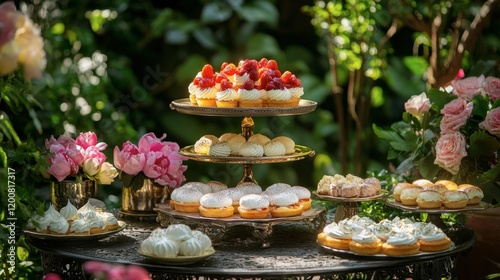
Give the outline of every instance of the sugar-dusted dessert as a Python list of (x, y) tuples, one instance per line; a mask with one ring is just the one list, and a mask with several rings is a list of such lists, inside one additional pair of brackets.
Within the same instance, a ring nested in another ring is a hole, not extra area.
[(337, 197), (352, 198), (367, 197), (374, 196), (379, 194), (381, 189), (380, 182), (379, 180), (373, 177), (368, 178), (364, 179), (354, 175), (350, 174), (345, 176), (338, 174), (332, 176), (328, 175), (324, 175), (318, 183), (317, 188), (317, 193), (321, 195), (327, 195)]
[(269, 201), (261, 195), (257, 194), (246, 194), (240, 198), (238, 212), (242, 218), (257, 219), (268, 218), (270, 211), (269, 205)]
[(303, 210), (302, 205), (300, 205), (298, 197), (296, 194), (290, 191), (291, 192), (284, 192), (273, 195), (271, 201), (271, 208), (270, 212), (273, 217), (287, 217), (298, 216), (302, 214)]
[(221, 218), (231, 217), (233, 215), (234, 211), (232, 204), (233, 201), (228, 195), (221, 191), (217, 193), (210, 193), (203, 195), (200, 199), (200, 204), (199, 209), (200, 215), (204, 217)]

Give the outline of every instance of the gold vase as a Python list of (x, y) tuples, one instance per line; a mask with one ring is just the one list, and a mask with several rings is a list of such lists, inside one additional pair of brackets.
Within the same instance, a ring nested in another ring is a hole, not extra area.
[(97, 182), (90, 180), (84, 180), (80, 182), (76, 182), (75, 180), (64, 180), (60, 182), (51, 182), (50, 195), (52, 204), (53, 204), (56, 210), (59, 210), (67, 204), (69, 200), (76, 208), (80, 208), (86, 204), (90, 198), (96, 198), (98, 191), (98, 187)]
[(154, 209), (157, 203), (161, 203), (164, 196), (168, 188), (160, 186), (154, 183), (154, 181), (148, 178), (145, 178), (142, 187), (136, 190), (132, 186), (128, 187), (122, 187), (122, 211), (124, 212), (142, 214), (151, 214), (155, 213)]

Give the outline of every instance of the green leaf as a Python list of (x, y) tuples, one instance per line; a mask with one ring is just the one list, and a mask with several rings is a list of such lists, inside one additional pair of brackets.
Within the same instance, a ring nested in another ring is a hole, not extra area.
[(144, 181), (146, 177), (145, 176), (142, 172), (141, 172), (134, 177), (133, 178), (131, 184), (131, 186), (134, 192), (139, 190), (140, 189), (144, 186)]
[(480, 130), (473, 133), (470, 137), (470, 146), (469, 151), (470, 155), (475, 157), (486, 156), (492, 155), (495, 151), (496, 153), (500, 147), (500, 143), (497, 138), (485, 132), (485, 131)]
[(421, 175), (425, 178), (432, 179), (436, 177), (441, 168), (438, 165), (434, 164), (435, 157), (431, 154), (430, 154), (424, 158), (418, 165), (419, 171)]
[(403, 58), (403, 61), (406, 66), (410, 69), (412, 73), (416, 75), (421, 76), (427, 71), (428, 65), (429, 65), (427, 60), (423, 57), (419, 56), (408, 56)]
[(444, 106), (445, 105), (457, 97), (453, 95), (446, 92), (435, 89), (429, 89), (427, 93), (427, 97), (428, 97), (432, 104), (433, 109), (439, 112)]
[(500, 165), (497, 165), (496, 167), (487, 171), (480, 175), (479, 174), (479, 179), (483, 179), (487, 181), (492, 182), (498, 181), (498, 179), (500, 175)]
[(229, 19), (233, 13), (233, 11), (229, 5), (222, 1), (214, 1), (203, 6), (203, 7), (201, 15), (201, 19), (203, 23), (208, 23), (223, 22)]
[(239, 9), (236, 10), (239, 16), (249, 22), (264, 22), (268, 24), (272, 27), (277, 26), (279, 17), (279, 12), (274, 4), (268, 1), (257, 0), (257, 1), (248, 2), (243, 6)]
[(122, 171), (121, 171), (119, 175), (120, 180), (122, 181), (123, 187), (130, 187), (135, 176), (133, 175), (128, 174)]
[(24, 261), (28, 259), (29, 257), (29, 252), (26, 248), (19, 246), (17, 248), (17, 256), (20, 261)]

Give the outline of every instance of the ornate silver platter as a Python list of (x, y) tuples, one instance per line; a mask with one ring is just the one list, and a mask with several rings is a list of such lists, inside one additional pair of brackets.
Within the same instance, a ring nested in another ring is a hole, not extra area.
[(242, 164), (246, 163), (250, 164), (261, 163), (273, 163), (280, 162), (295, 161), (303, 159), (308, 156), (315, 156), (315, 151), (307, 147), (298, 145), (295, 146), (295, 153), (289, 155), (269, 157), (265, 156), (259, 157), (246, 157), (238, 156), (216, 157), (207, 155), (199, 154), (194, 151), (194, 145), (190, 145), (181, 149), (179, 152), (180, 154), (188, 157), (193, 160), (200, 161), (208, 162), (227, 163), (237, 163)]
[(209, 116), (230, 116), (239, 117), (244, 116), (248, 117), (265, 116), (285, 116), (305, 114), (314, 111), (318, 102), (301, 99), (298, 106), (284, 107), (239, 107), (231, 108), (209, 107), (203, 107), (192, 104), (188, 98), (171, 101), (170, 107), (172, 110), (176, 110), (181, 113), (187, 114)]
[(360, 257), (372, 259), (376, 260), (387, 259), (401, 259), (416, 258), (425, 256), (429, 255), (444, 254), (455, 249), (455, 245), (453, 241), (451, 241), (449, 249), (435, 252), (428, 252), (420, 251), (420, 253), (411, 255), (401, 256), (389, 256), (385, 254), (381, 253), (372, 255), (365, 255), (356, 253), (349, 250), (345, 250), (337, 249), (323, 245), (318, 242), (316, 243), (326, 250), (343, 256)]
[(317, 194), (317, 192), (313, 190), (312, 194), (322, 200), (336, 202), (359, 202), (377, 200), (383, 198), (383, 197), (388, 194), (384, 190), (380, 191), (378, 195), (374, 196), (366, 197), (360, 197), (350, 198), (340, 197), (325, 195)]
[(493, 206), (486, 202), (482, 202), (482, 200), (479, 204), (473, 205), (467, 205), (466, 207), (458, 209), (450, 209), (443, 206), (439, 208), (431, 209), (427, 209), (421, 208), (417, 206), (411, 206), (403, 205), (402, 203), (395, 201), (393, 197), (386, 199), (385, 203), (389, 206), (402, 210), (414, 212), (420, 212), (432, 214), (449, 213), (456, 213), (472, 211), (480, 211), (485, 210)]
[(28, 236), (32, 238), (40, 239), (44, 240), (65, 241), (92, 241), (102, 239), (117, 233), (123, 230), (127, 225), (124, 221), (118, 221), (119, 226), (117, 229), (108, 231), (102, 233), (88, 234), (78, 234), (74, 233), (68, 234), (57, 234), (43, 233), (31, 230), (24, 230), (24, 233)]
[(158, 212), (157, 220), (162, 227), (167, 227), (172, 224), (182, 223), (201, 231), (209, 236), (214, 243), (224, 239), (228, 236), (232, 228), (242, 226), (249, 227), (253, 238), (246, 240), (236, 240), (237, 243), (243, 246), (259, 244), (265, 248), (270, 247), (270, 239), (272, 236), (274, 225), (285, 223), (300, 223), (307, 227), (307, 229), (313, 232), (317, 232), (324, 227), (326, 220), (326, 212), (325, 208), (311, 209), (305, 211), (299, 216), (282, 218), (250, 219), (241, 218), (238, 213), (228, 218), (209, 218), (200, 216), (198, 213), (185, 213), (176, 211), (169, 206), (166, 202), (165, 204), (158, 204), (154, 210)]
[(213, 249), (206, 251), (201, 255), (199, 256), (186, 256), (166, 257), (162, 257), (150, 255), (146, 254), (139, 249), (139, 250), (136, 251), (141, 255), (155, 262), (163, 264), (172, 265), (188, 265), (205, 260), (206, 259), (215, 253), (215, 250)]

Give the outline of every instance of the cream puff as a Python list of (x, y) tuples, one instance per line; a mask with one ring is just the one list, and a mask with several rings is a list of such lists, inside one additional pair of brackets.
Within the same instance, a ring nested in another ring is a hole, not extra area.
[(262, 196), (257, 194), (246, 194), (240, 198), (238, 212), (242, 218), (251, 219), (259, 219), (268, 218), (270, 211), (269, 205), (270, 205), (268, 200)]
[(228, 196), (220, 192), (217, 193), (209, 193), (204, 195), (200, 198), (200, 202), (199, 211), (200, 215), (204, 217), (219, 218), (225, 218), (233, 216), (234, 209), (232, 205), (232, 199)]
[(406, 182), (400, 182), (402, 183), (397, 183), (393, 188), (393, 196), (396, 202), (401, 202), (400, 196), (403, 189), (414, 186), (413, 184)]
[(200, 200), (204, 194), (196, 189), (192, 188), (179, 188), (177, 192), (173, 198), (172, 198), (175, 210), (181, 212), (191, 213), (195, 213), (199, 212)]
[(292, 193), (293, 192), (298, 196), (299, 200), (299, 204), (302, 205), (303, 211), (309, 210), (311, 207), (312, 202), (311, 197), (311, 193), (307, 188), (300, 186), (295, 186), (291, 187), (291, 189)]
[(301, 215), (303, 211), (303, 207), (299, 203), (299, 198), (295, 193), (291, 192), (285, 192), (277, 194), (272, 196), (271, 204), (272, 206), (270, 211), (272, 216), (276, 218), (283, 217), (288, 217), (297, 216)]
[(473, 185), (467, 184), (463, 184), (458, 187), (458, 190), (463, 191), (467, 194), (468, 198), (468, 200), (467, 204), (470, 205), (479, 204), (482, 199), (484, 195), (483, 191), (478, 187)]
[(424, 190), (418, 194), (416, 201), (418, 206), (421, 208), (425, 209), (440, 208), (442, 204), (441, 194), (437, 191), (431, 190)]
[(447, 191), (442, 194), (443, 204), (446, 208), (453, 209), (459, 209), (464, 208), (467, 206), (468, 200), (468, 194), (463, 191), (456, 190), (454, 191)]
[(416, 199), (417, 199), (419, 193), (423, 191), (423, 187), (416, 185), (415, 186), (404, 188), (401, 192), (400, 199), (402, 204), (408, 206), (413, 206), (417, 205)]

